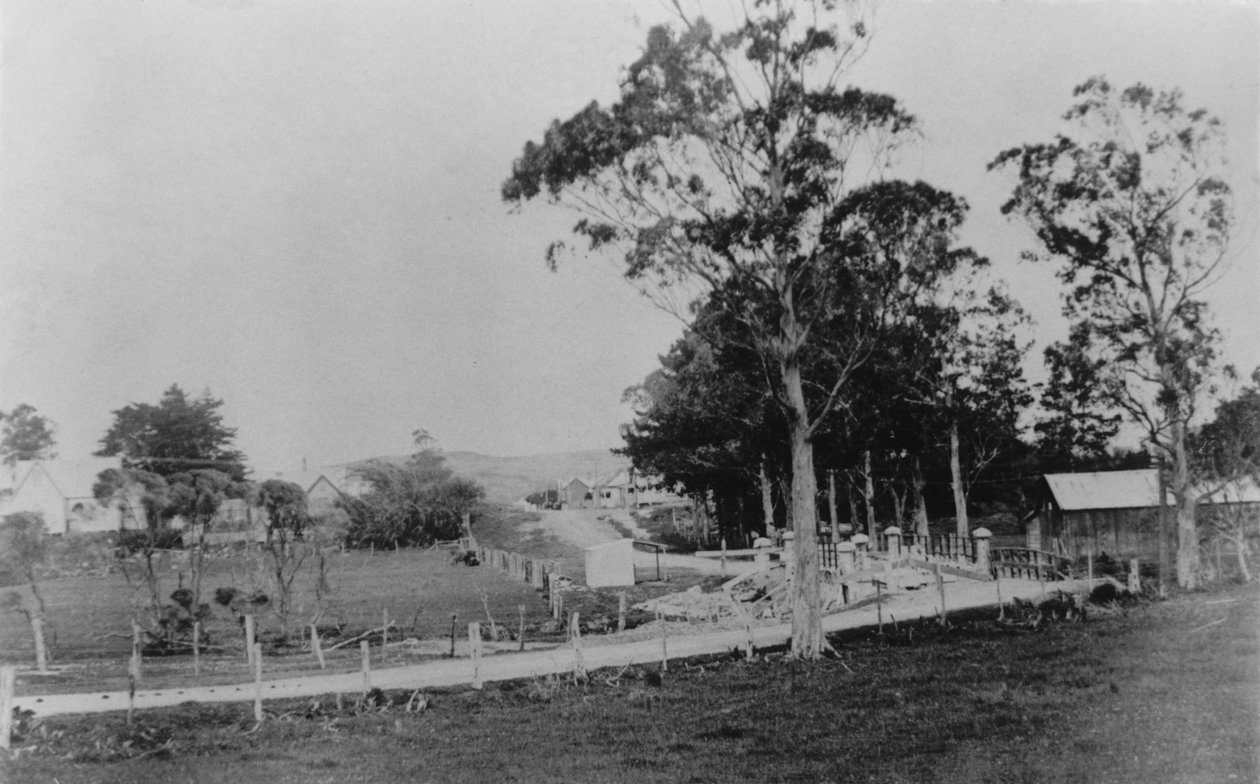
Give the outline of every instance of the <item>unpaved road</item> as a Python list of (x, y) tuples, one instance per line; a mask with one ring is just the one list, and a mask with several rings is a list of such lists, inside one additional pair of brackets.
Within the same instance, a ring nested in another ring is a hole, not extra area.
[[(648, 541), (650, 534), (637, 526), (632, 516), (624, 510), (613, 509), (540, 510), (540, 519), (535, 525), (537, 529), (554, 536), (561, 541), (580, 549), (623, 538), (622, 533), (604, 518), (615, 518), (622, 527), (632, 530), (635, 539)], [(706, 574), (722, 574), (735, 575), (752, 569), (752, 562), (729, 560), (724, 571), (720, 561), (685, 555), (664, 553), (659, 556), (661, 567), (689, 569)], [(651, 552), (635, 550), (635, 565), (644, 569), (654, 569), (657, 563), (657, 555)]]

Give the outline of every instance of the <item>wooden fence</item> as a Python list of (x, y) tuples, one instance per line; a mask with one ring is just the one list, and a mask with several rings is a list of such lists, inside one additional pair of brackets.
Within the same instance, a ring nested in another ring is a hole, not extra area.
[(990, 555), (991, 570), (995, 574), (1005, 575), (1014, 578), (1025, 578), (1049, 581), (1065, 579), (1071, 576), (1071, 563), (1068, 559), (1050, 552), (1026, 548), (1010, 547), (991, 548)]
[(537, 590), (549, 590), (552, 576), (560, 574), (557, 562), (536, 559), (508, 551), (482, 547), (476, 549), (477, 557), (481, 564), (500, 569), (506, 572), (512, 577), (528, 583)]

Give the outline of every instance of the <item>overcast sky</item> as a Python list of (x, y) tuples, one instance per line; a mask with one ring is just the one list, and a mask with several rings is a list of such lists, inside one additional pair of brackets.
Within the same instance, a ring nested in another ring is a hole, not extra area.
[[(89, 454), (112, 421), (111, 411), (133, 402), (155, 402), (170, 383), (225, 399), (225, 416), (254, 467), (270, 470), (409, 451), (413, 429), (426, 428), (446, 447), (508, 456), (614, 445), (629, 414), (620, 393), (652, 370), (682, 327), (620, 280), (615, 261), (596, 257), (549, 274), (541, 261), (546, 243), (564, 235), (576, 216), (538, 207), (510, 215), (497, 193), (523, 143), (593, 99), (614, 100), (622, 67), (634, 59), (650, 25), (666, 16), (661, 3), (622, 0), (422, 2), (0, 0), (0, 410), (28, 402), (57, 423), (61, 456)], [(1226, 358), (1248, 372), (1260, 362), (1255, 313), (1260, 300), (1257, 228), (1258, 17), (1255, 4), (884, 1), (877, 10), (873, 45), (851, 77), (858, 86), (891, 92), (921, 119), (927, 136), (905, 160), (905, 173), (964, 195), (973, 206), (966, 239), (987, 255), (1038, 321), (1039, 346), (1063, 334), (1052, 272), (1016, 261), (1031, 237), (997, 213), (1012, 183), (984, 167), (1003, 148), (1051, 137), (1077, 83), (1101, 73), (1118, 85), (1181, 86), (1190, 106), (1203, 106), (1226, 121), (1239, 220), (1231, 269), (1209, 296), (1226, 338)], [(724, 19), (734, 4), (721, 1), (710, 15)]]

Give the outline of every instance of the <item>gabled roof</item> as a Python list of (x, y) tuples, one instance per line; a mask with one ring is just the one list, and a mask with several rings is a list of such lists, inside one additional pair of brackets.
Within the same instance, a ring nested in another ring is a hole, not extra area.
[(342, 482), (346, 475), (344, 467), (333, 467), (326, 470), (313, 470), (273, 471), (257, 478), (259, 482), (269, 479), (277, 479), (292, 483), (301, 487), (303, 491), (309, 493), (321, 480), (329, 483), (332, 487), (340, 492), (342, 488)]
[(121, 469), (121, 457), (100, 457), (92, 456), (70, 459), (59, 459), (28, 461), (18, 461), (16, 474), (18, 478), (13, 491), (19, 494), (34, 472), (42, 472), (50, 483), (63, 498), (92, 498), (94, 486), (100, 473), (111, 468)]
[(1096, 509), (1142, 508), (1159, 506), (1159, 485), (1157, 468), (1136, 470), (1057, 474), (1046, 474), (1044, 478), (1058, 506), (1065, 511)]
[(628, 471), (622, 470), (613, 475), (613, 477), (604, 482), (602, 486), (609, 487), (626, 487), (630, 486), (630, 481)]
[[(1057, 474), (1045, 474), (1044, 478), (1058, 506), (1065, 511), (1074, 511), (1100, 509), (1149, 508), (1158, 506), (1159, 490), (1158, 468), (1136, 470)], [(1254, 480), (1247, 479), (1231, 483), (1210, 493), (1207, 487), (1196, 488), (1202, 503), (1260, 503), (1260, 488)], [(1174, 503), (1170, 491), (1166, 491), (1166, 504)]]
[(1260, 503), (1260, 485), (1250, 476), (1219, 487), (1209, 487), (1201, 489), (1200, 501), (1210, 503)]

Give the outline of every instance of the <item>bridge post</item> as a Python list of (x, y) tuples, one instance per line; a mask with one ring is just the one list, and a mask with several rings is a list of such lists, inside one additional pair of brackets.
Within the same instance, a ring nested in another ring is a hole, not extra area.
[(850, 541), (845, 541), (838, 544), (836, 548), (838, 565), (839, 571), (841, 575), (849, 574), (855, 571), (855, 545)]
[(867, 567), (867, 557), (870, 539), (866, 534), (857, 534), (850, 540), (855, 549), (855, 555), (856, 569), (860, 571)]
[(990, 540), (992, 534), (989, 529), (982, 527), (973, 531), (971, 535), (974, 546), (975, 561), (977, 569), (985, 573), (991, 572)]
[(902, 548), (902, 532), (899, 527), (893, 526), (882, 531), (885, 538), (885, 549), (891, 558), (896, 558), (900, 556)]

